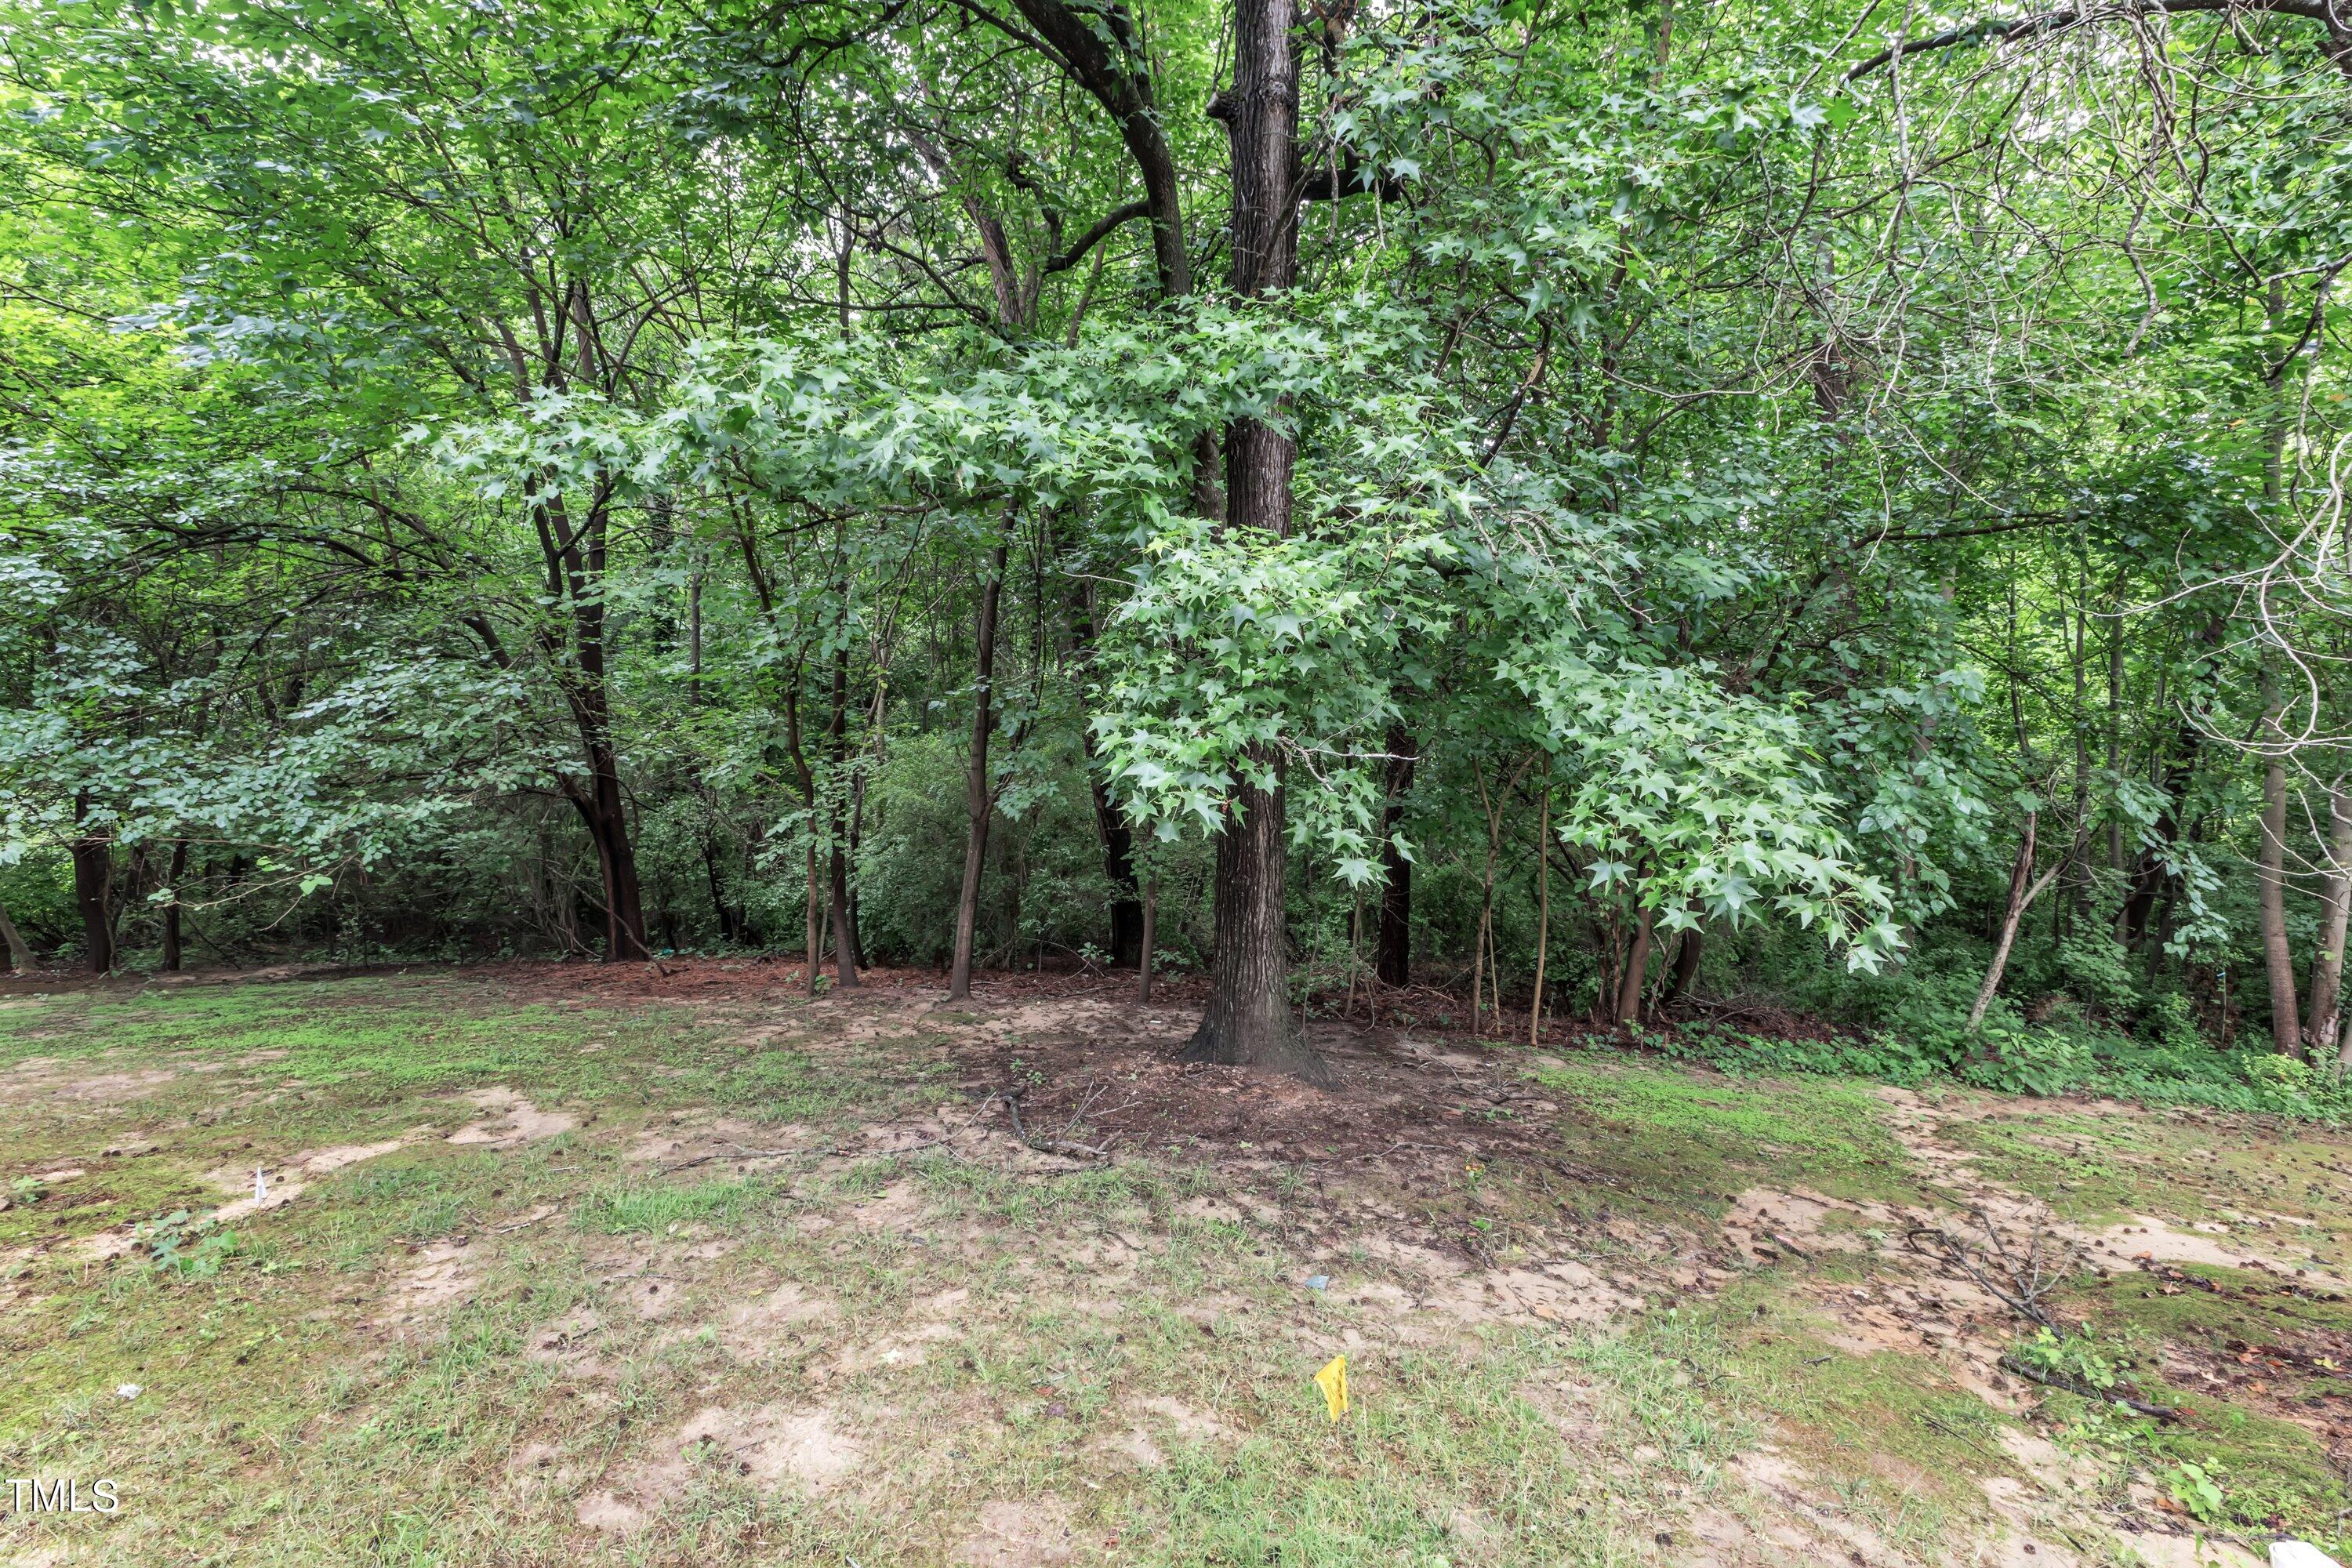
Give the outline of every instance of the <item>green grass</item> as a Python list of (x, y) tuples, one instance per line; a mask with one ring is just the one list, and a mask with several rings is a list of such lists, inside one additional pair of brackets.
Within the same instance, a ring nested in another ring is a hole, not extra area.
[(1909, 1157), (1885, 1125), (1882, 1105), (1868, 1089), (1849, 1082), (1813, 1077), (1783, 1079), (1736, 1079), (1678, 1066), (1622, 1067), (1580, 1061), (1562, 1068), (1530, 1075), (1570, 1105), (1576, 1151), (1606, 1169), (1625, 1174), (1633, 1190), (1647, 1196), (1716, 1203), (1751, 1179), (1763, 1174), (1779, 1184), (1801, 1183), (1837, 1196), (1912, 1201), (1919, 1195)]
[[(1979, 1482), (2006, 1469), (2000, 1417), (1920, 1360), (1838, 1352), (1808, 1288), (1844, 1278), (1845, 1258), (1756, 1270), (1716, 1293), (1653, 1289), (1658, 1307), (1600, 1327), (1471, 1323), (1355, 1302), (1350, 1287), (1409, 1280), (1411, 1268), (1347, 1236), (1373, 1202), (1389, 1234), (1434, 1258), (1481, 1247), (1509, 1268), (1568, 1248), (1602, 1272), (1651, 1268), (1650, 1230), (1702, 1245), (1727, 1194), (1753, 1184), (1907, 1201), (1927, 1197), (1874, 1094), (1838, 1079), (1727, 1079), (1700, 1068), (1582, 1060), (1540, 1079), (1561, 1110), (1561, 1152), (1620, 1184), (1562, 1190), (1539, 1163), (1507, 1161), (1391, 1188), (1339, 1163), (1256, 1170), (1139, 1158), (1050, 1174), (1003, 1170), (944, 1147), (857, 1160), (866, 1128), (932, 1111), (958, 1080), (938, 1035), (908, 1029), (838, 1046), (800, 1016), (509, 1003), (484, 982), (429, 975), (22, 1002), (0, 1009), (0, 1062), (42, 1056), (89, 1073), (173, 1069), (147, 1096), (111, 1102), (38, 1094), (0, 1124), (0, 1178), (79, 1163), (90, 1173), (0, 1215), (0, 1289), (25, 1292), (0, 1310), (0, 1469), (118, 1477), (131, 1502), (99, 1533), (67, 1538), (0, 1516), (0, 1559), (30, 1541), (68, 1546), (64, 1561), (286, 1564), (943, 1564), (984, 1501), (1033, 1504), (1080, 1564), (1633, 1564), (1679, 1561), (1659, 1540), (1692, 1508), (1754, 1511), (1741, 1457), (1769, 1441), (1810, 1475), (1812, 1500), (1926, 1561), (1972, 1550), (1987, 1521)], [(691, 1414), (710, 1408), (831, 1411), (862, 1447), (851, 1483), (824, 1492), (744, 1474), (730, 1449), (672, 1457), (651, 1525), (626, 1537), (584, 1532), (572, 1504), (652, 1462)], [(49, 1242), (221, 1201), (205, 1173), (398, 1137), (402, 1149), (317, 1179), (291, 1204), (240, 1221), (216, 1274), (99, 1262)], [(2217, 1405), (2213, 1422), (2131, 1448), (2140, 1473), (2204, 1454), (2239, 1511), (2267, 1506), (2314, 1529), (2328, 1492), (2306, 1433)], [(2120, 1275), (2095, 1300), (2133, 1332), (2187, 1341), (2253, 1322), (2266, 1334), (2334, 1331), (2340, 1309), (2290, 1298), (2138, 1297)], [(742, 1175), (719, 1163), (668, 1173), (625, 1155), (642, 1131), (719, 1112), (807, 1126), (809, 1152)], [(577, 1119), (577, 1131), (515, 1149), (446, 1144), (442, 1134), (485, 1114), (460, 1092), (496, 1084)], [(2117, 1160), (2189, 1158), (2200, 1128), (2090, 1120), (2042, 1130)], [(2071, 1152), (2018, 1125), (1983, 1155), (1990, 1173), (2032, 1175)], [(1334, 1426), (1308, 1377), (1346, 1350), (1357, 1408)], [(415, 1309), (404, 1292), (457, 1259), (462, 1299)], [(580, 1338), (563, 1356), (536, 1351), (554, 1326)], [(1300, 1287), (1318, 1268), (1340, 1280), (1328, 1296)]]
[(732, 1225), (775, 1193), (773, 1183), (757, 1177), (741, 1179), (714, 1178), (689, 1185), (639, 1185), (607, 1188), (591, 1194), (580, 1210), (580, 1224), (584, 1227), (614, 1234), (669, 1232), (687, 1225)]

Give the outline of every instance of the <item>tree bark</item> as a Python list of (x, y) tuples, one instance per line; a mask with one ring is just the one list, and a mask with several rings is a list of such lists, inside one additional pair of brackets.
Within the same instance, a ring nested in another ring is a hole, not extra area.
[(992, 721), (992, 680), (1000, 600), (1008, 549), (1001, 536), (992, 552), (978, 617), (974, 709), (967, 778), (967, 833), (963, 873), (955, 923), (950, 1000), (964, 1000), (970, 997), (974, 931), (994, 795), (988, 760)]
[[(2303, 1048), (2292, 953), (2284, 923), (2284, 841), (2288, 812), (2284, 755), (2274, 748), (2264, 767), (2259, 857), (2260, 896), (2259, 921), (2271, 1011), (2271, 1025), (2274, 1048), (2282, 1055), (2299, 1056)], [(2269, 725), (2275, 740), (2275, 717)]]
[[(2111, 610), (2106, 677), (2105, 743), (2105, 765), (2112, 778), (2121, 775), (2121, 691), (2124, 680), (2123, 616)], [(2121, 814), (2110, 806), (2107, 828), (2107, 864), (2110, 870), (2120, 872), (2124, 868), (2124, 825)], [(2122, 598), (2123, 581), (2120, 573), (2110, 602), (2119, 610)]]
[[(2261, 842), (2260, 926), (2269, 994), (2273, 1047), (2281, 1056), (2300, 1057), (2304, 1048), (2292, 955), (2284, 913), (2287, 799), (2285, 742), (2275, 675), (2265, 658), (2262, 674), (2268, 752), (2264, 773)], [(2281, 468), (2287, 417), (2284, 401), (2284, 361), (2272, 368), (2266, 379), (2272, 411), (2265, 426), (2264, 495), (2266, 514), (2275, 517), (2282, 496)], [(2268, 281), (2266, 327), (2274, 333), (2284, 326), (2284, 280), (2274, 274)]]
[(1703, 954), (1704, 931), (1700, 927), (1694, 926), (1685, 931), (1677, 949), (1668, 987), (1661, 1000), (1661, 1006), (1671, 1004), (1687, 992), (1696, 978)]
[(1968, 1031), (1974, 1033), (1996, 994), (2023, 915), (2036, 896), (2055, 878), (2059, 868), (2054, 867), (2037, 880), (2032, 879), (2038, 814), (2027, 813), (2023, 834), (2012, 871), (2007, 905), (1996, 948), (1984, 980), (1967, 1019)]
[(1285, 849), (1282, 791), (1244, 784), (1237, 793), (1225, 829), (1219, 835), (1213, 926), (1215, 947), (1210, 997), (1202, 1022), (1182, 1059), (1265, 1068), (1289, 1072), (1319, 1083), (1331, 1081), (1328, 1067), (1299, 1034), (1287, 1001), (1285, 943)]
[(2307, 1025), (2310, 1031), (2312, 1061), (2331, 1064), (2338, 1062), (2345, 942), (2352, 918), (2352, 797), (2340, 778), (2329, 794), (2331, 826), (2327, 870), (2323, 889), (2323, 927), (2313, 967)]
[[(1080, 724), (1080, 738), (1087, 766), (1093, 810), (1106, 877), (1114, 890), (1109, 907), (1109, 949), (1114, 965), (1124, 967), (1139, 963), (1145, 900), (1138, 881), (1131, 826), (1103, 777), (1091, 725)], [(1072, 666), (1082, 671), (1092, 659), (1096, 633), (1091, 584), (1081, 576), (1070, 598)], [(1081, 697), (1085, 682), (1079, 680)]]
[(566, 508), (551, 501), (535, 510), (551, 582), (569, 602), (574, 627), (573, 668), (565, 684), (591, 774), (587, 793), (571, 792), (597, 851), (605, 898), (605, 963), (646, 959), (640, 888), (613, 739), (605, 663), (606, 616), (602, 593), (606, 564), (607, 504), (600, 495), (575, 531)]
[(1191, 277), (1182, 226), (1181, 179), (1154, 94), (1154, 84), (1144, 39), (1123, 1), (1013, 0), (1016, 8), (1053, 49), (1059, 62), (1113, 117), (1144, 187), (1158, 281), (1162, 298), (1175, 299), (1191, 292)]
[(37, 967), (35, 955), (16, 927), (4, 908), (0, 908), (0, 941), (5, 941), (14, 973), (29, 975)]
[(1114, 965), (1124, 967), (1139, 963), (1146, 941), (1146, 900), (1139, 889), (1133, 855), (1133, 836), (1124, 813), (1097, 773), (1091, 780), (1097, 828), (1106, 873), (1115, 890), (1109, 905), (1109, 949)]
[(640, 885), (626, 821), (625, 804), (610, 746), (596, 744), (591, 750), (593, 776), (589, 792), (575, 792), (572, 798), (596, 850), (604, 899), (604, 962), (642, 960), (648, 956), (644, 933)]
[(719, 868), (715, 836), (707, 831), (702, 840), (702, 856), (713, 906), (722, 941), (732, 942), (740, 941), (747, 933), (747, 920), (729, 906), (724, 896), (724, 881)]
[[(545, 558), (550, 595), (571, 601), (574, 644), (559, 680), (587, 763), (589, 780), (585, 790), (570, 774), (559, 774), (556, 783), (579, 816), (597, 854), (604, 896), (606, 963), (647, 957), (639, 884), (611, 728), (604, 657), (605, 614), (600, 595), (605, 564), (605, 515), (602, 501), (591, 507), (587, 522), (575, 531), (562, 503), (547, 500), (529, 509)], [(487, 616), (470, 614), (463, 618), (480, 638), (493, 662), (503, 670), (515, 668), (515, 661)], [(552, 633), (543, 641), (551, 660), (561, 652)]]
[[(111, 846), (102, 834), (91, 831), (78, 836), (70, 845), (77, 903), (84, 929), (87, 969), (94, 974), (110, 973), (114, 963), (112, 929), (109, 909), (111, 875)], [(77, 797), (76, 816), (78, 824), (86, 823), (90, 813), (87, 795)]]
[(1641, 1005), (1646, 979), (1646, 968), (1654, 931), (1654, 910), (1645, 905), (1641, 909), (1622, 975), (1614, 1013), (1615, 1022), (1624, 1025), (1638, 1025), (1641, 1020)]
[[(1301, 1037), (1287, 1005), (1284, 909), (1286, 855), (1279, 760), (1262, 753), (1252, 763), (1275, 778), (1272, 789), (1243, 782), (1219, 837), (1214, 904), (1215, 946), (1210, 1000), (1187, 1058), (1277, 1068), (1328, 1082), (1329, 1070)], [(1211, 106), (1227, 128), (1232, 170), (1231, 289), (1244, 299), (1286, 289), (1297, 283), (1298, 49), (1295, 0), (1239, 0), (1234, 16), (1234, 82)], [(1273, 425), (1240, 418), (1225, 430), (1227, 525), (1285, 537), (1289, 530), (1297, 449), (1288, 437)]]
[(1150, 1003), (1153, 984), (1154, 944), (1156, 933), (1156, 882), (1146, 884), (1142, 890), (1139, 970), (1138, 1000), (1143, 1004)]
[(1551, 774), (1548, 762), (1544, 795), (1541, 803), (1538, 839), (1538, 900), (1539, 911), (1535, 974), (1530, 1006), (1529, 1047), (1538, 1045), (1544, 1002), (1550, 907), (1549, 869), (1549, 841)]
[(821, 959), (822, 921), (814, 829), (814, 816), (812, 811), (811, 836), (805, 853), (805, 975), (807, 993), (814, 997), (817, 991)]
[(183, 967), (182, 936), (182, 906), (178, 892), (180, 881), (184, 875), (188, 854), (188, 845), (185, 839), (175, 840), (168, 865), (167, 882), (173, 896), (164, 907), (162, 924), (163, 971), (175, 973)]
[(1383, 813), (1381, 854), (1383, 876), (1375, 973), (1381, 984), (1401, 987), (1411, 984), (1411, 863), (1398, 850), (1394, 842), (1401, 828), (1417, 763), (1416, 739), (1401, 721), (1391, 725), (1387, 738), (1386, 801)]
[(849, 901), (845, 804), (838, 785), (846, 764), (847, 651), (845, 642), (835, 649), (829, 732), (830, 754), (835, 780), (830, 858), (830, 914), (835, 951), (836, 988), (856, 988), (857, 946)]
[[(2205, 730), (2195, 718), (2200, 696), (2193, 690), (2182, 703), (2176, 737), (2158, 784), (2162, 804), (2154, 830), (2157, 846), (2142, 848), (2134, 865), (2129, 895), (2119, 916), (2120, 937), (2128, 946), (2137, 947), (2148, 938), (2158, 900), (2170, 879), (2165, 864), (2166, 853), (2181, 842), (2183, 815), (2205, 741)], [(2210, 616), (2199, 637), (2204, 650), (2191, 674), (2210, 680), (2224, 634), (2226, 621), (2218, 615)], [(2150, 964), (2161, 954), (2162, 942), (2158, 942)], [(2159, 686), (2156, 707), (2164, 707), (2164, 695)]]

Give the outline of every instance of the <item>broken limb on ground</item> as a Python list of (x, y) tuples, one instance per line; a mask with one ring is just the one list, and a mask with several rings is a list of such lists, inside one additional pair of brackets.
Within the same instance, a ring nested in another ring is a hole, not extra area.
[[(2175, 1110), (1809, 1079), (1738, 1079), (1609, 1051), (1544, 1052), (1431, 1030), (1310, 1026), (1336, 1074), (1330, 1089), (1175, 1060), (1198, 998), (1132, 1004), (1127, 981), (1003, 976), (952, 1005), (934, 975), (878, 973), (859, 992), (805, 999), (790, 966), (740, 960), (612, 970), (545, 964), (110, 989), (0, 1001), (0, 1459), (10, 1474), (114, 1477), (125, 1501), (111, 1516), (0, 1515), (0, 1561), (602, 1563), (2041, 1564), (2251, 1563), (2275, 1531), (2336, 1545), (2352, 1439), (2347, 1139), (2335, 1131)], [(1334, 1423), (1310, 1378), (1345, 1353), (1352, 1408)]]

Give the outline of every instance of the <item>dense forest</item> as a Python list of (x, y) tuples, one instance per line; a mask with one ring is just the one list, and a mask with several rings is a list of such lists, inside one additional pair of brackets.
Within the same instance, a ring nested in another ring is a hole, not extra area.
[(2339, 272), (2352, 258), (2352, 31), (2318, 0), (2035, 5), (1307, 4), (1290, 1), (10, 0), (0, 13), (0, 894), (14, 964), (110, 972), (257, 962), (759, 952), (847, 987), (863, 969), (1141, 967), (1202, 975), (1202, 1058), (1318, 1071), (1299, 1012), (1415, 1005), (1499, 1034), (1682, 1024), (1732, 1050), (1774, 1018), (1824, 1021), (1804, 1049), (2037, 1091), (2116, 1081), (2227, 1105), (2333, 1097), (2352, 842), (2352, 566)]

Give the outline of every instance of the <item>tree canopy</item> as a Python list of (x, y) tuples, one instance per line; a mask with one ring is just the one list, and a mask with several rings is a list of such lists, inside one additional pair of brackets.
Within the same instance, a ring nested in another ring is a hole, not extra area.
[(786, 950), (842, 984), (877, 965), (1176, 964), (1210, 975), (1202, 1055), (1317, 1071), (1294, 1016), (1381, 984), (1463, 992), (1480, 1027), (1738, 1017), (1758, 1000), (1909, 1037), (1955, 1068), (2039, 1086), (2096, 1070), (2238, 1082), (2247, 1048), (2333, 1067), (2352, 847), (2347, 679), (2343, 269), (2352, 254), (2352, 48), (2326, 10), (2292, 1), (2091, 7), (1489, 3), (1301, 8), (1285, 0), (894, 0), (890, 3), (0, 2), (0, 902), (34, 943), (100, 970), (278, 950), (646, 957), (686, 947)]

